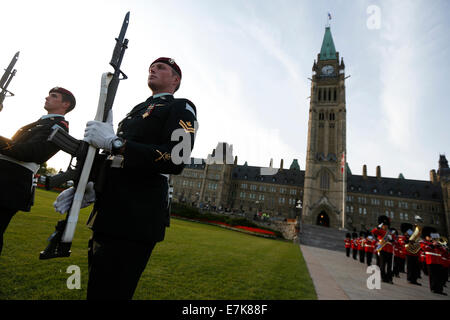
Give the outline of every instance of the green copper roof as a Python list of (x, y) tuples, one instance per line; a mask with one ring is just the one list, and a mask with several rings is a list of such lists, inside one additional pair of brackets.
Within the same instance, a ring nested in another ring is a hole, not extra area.
[(293, 161), (291, 165), (290, 166), (290, 170), (294, 169), (296, 170), (300, 170), (300, 167), (298, 163), (297, 159), (293, 159)]
[(330, 27), (326, 27), (320, 54), (320, 60), (328, 60), (337, 59), (335, 46), (333, 40), (331, 32)]
[(352, 175), (351, 169), (350, 168), (348, 164), (348, 162), (346, 162), (346, 174), (348, 175)]

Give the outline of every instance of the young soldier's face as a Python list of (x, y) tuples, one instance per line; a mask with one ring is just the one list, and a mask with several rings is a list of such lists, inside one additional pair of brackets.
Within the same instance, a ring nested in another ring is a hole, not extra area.
[(64, 114), (69, 104), (68, 102), (63, 102), (61, 93), (56, 92), (52, 92), (45, 98), (45, 102), (44, 109), (50, 114), (54, 113), (55, 114)]
[(151, 65), (149, 69), (148, 84), (151, 90), (155, 93), (159, 93), (166, 92), (173, 93), (179, 81), (179, 76), (175, 75), (171, 67), (164, 63), (157, 62)]

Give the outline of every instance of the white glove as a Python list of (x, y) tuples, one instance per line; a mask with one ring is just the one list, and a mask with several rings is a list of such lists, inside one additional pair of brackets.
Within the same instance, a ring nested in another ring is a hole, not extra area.
[[(72, 204), (75, 192), (76, 191), (74, 187), (70, 187), (59, 194), (55, 201), (53, 205), (56, 211), (62, 214), (68, 212)], [(89, 182), (86, 186), (85, 193), (81, 204), (81, 208), (84, 208), (95, 202), (96, 197), (95, 196), (94, 186), (93, 182)]]
[(113, 123), (112, 124), (113, 119), (112, 108), (108, 114), (106, 122), (94, 121), (88, 121), (85, 129), (84, 140), (94, 147), (103, 149), (107, 151), (111, 151), (112, 147), (112, 141), (118, 138), (114, 132)]

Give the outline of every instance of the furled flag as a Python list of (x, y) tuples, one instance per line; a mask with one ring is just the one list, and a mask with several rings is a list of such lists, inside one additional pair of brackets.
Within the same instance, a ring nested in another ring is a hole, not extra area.
[(332, 18), (331, 14), (332, 13), (328, 12), (328, 19), (331, 20)]

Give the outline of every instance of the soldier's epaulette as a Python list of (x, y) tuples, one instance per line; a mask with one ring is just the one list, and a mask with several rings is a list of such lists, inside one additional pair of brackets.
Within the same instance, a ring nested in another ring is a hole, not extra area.
[(189, 100), (184, 98), (177, 98), (171, 103), (174, 104), (175, 104), (177, 108), (184, 109), (192, 113), (195, 118), (196, 118), (196, 108), (194, 104)]

